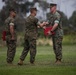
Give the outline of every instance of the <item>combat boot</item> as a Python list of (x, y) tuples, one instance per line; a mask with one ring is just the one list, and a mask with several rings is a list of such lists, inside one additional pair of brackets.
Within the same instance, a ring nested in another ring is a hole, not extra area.
[(60, 59), (57, 59), (55, 63), (56, 64), (61, 64), (62, 63)]
[(18, 65), (23, 65), (23, 61), (20, 59), (18, 63)]
[(35, 64), (34, 61), (30, 61), (30, 64), (34, 65)]
[(7, 65), (10, 66), (17, 66), (11, 62), (7, 62)]

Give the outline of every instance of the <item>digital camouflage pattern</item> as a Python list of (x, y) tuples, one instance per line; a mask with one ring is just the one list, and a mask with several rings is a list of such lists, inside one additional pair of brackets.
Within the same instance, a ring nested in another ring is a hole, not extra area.
[(53, 26), (55, 23), (58, 23), (58, 27), (57, 28), (54, 32), (57, 34), (53, 35), (56, 37), (63, 36), (63, 32), (62, 25), (61, 15), (57, 12), (55, 14), (49, 13), (47, 15), (47, 19), (49, 23), (49, 25)]
[(48, 13), (47, 16), (47, 20), (49, 21), (49, 25), (53, 26), (55, 23), (58, 23), (58, 27), (57, 28), (54, 32), (55, 32), (55, 35), (52, 36), (53, 44), (53, 46), (56, 57), (57, 60), (60, 59), (58, 60), (62, 59), (62, 46), (63, 32), (62, 26), (61, 15), (57, 12), (53, 14), (52, 13)]
[(63, 37), (52, 37), (53, 43), (53, 47), (55, 55), (57, 60), (61, 60), (62, 58), (62, 43)]
[(24, 48), (20, 58), (23, 62), (24, 60), (30, 50), (30, 61), (32, 64), (35, 60), (36, 52), (36, 46), (37, 32), (37, 27), (38, 19), (31, 15), (30, 16), (29, 15), (25, 21), (25, 32), (24, 41), (25, 39)]
[[(5, 26), (6, 30), (6, 42), (8, 50), (7, 51), (7, 62), (10, 63), (13, 61), (15, 55), (16, 49), (16, 43), (17, 37), (16, 36), (16, 32), (15, 19), (10, 17), (8, 17), (5, 21), (6, 28)], [(14, 32), (15, 40), (11, 40), (11, 36), (12, 38), (10, 31), (10, 25), (11, 23), (15, 25), (14, 26), (15, 34)]]

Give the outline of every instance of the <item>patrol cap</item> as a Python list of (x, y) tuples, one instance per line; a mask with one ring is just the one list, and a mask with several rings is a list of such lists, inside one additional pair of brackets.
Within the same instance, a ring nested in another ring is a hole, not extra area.
[(14, 8), (10, 8), (9, 11), (10, 13), (12, 11), (16, 13), (16, 10)]
[(31, 9), (30, 7), (30, 12), (35, 11), (33, 10), (38, 11), (36, 7), (32, 7)]
[(57, 6), (57, 3), (56, 2), (52, 2), (49, 4), (49, 8), (54, 7), (52, 6)]

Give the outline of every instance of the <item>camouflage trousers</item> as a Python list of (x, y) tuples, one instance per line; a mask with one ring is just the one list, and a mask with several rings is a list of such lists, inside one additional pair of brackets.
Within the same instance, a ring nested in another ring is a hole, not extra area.
[(15, 55), (16, 49), (16, 40), (6, 40), (7, 48), (8, 48), (7, 51), (7, 61), (8, 63), (12, 63), (13, 60)]
[(62, 58), (62, 43), (63, 37), (59, 36), (61, 37), (52, 37), (53, 43), (53, 47), (56, 58), (56, 60), (61, 60)]
[(35, 60), (36, 52), (36, 39), (33, 38), (29, 36), (25, 36), (25, 37), (24, 41), (25, 40), (24, 44), (24, 48), (20, 57), (20, 58), (23, 62), (24, 60), (30, 50), (30, 61), (32, 64)]

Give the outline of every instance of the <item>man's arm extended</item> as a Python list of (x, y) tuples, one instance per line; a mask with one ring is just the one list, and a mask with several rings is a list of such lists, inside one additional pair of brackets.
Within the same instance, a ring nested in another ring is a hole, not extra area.
[(48, 24), (48, 22), (41, 22), (43, 23), (39, 23), (38, 28), (42, 27), (40, 28), (42, 28)]
[(52, 31), (53, 31), (58, 27), (58, 23), (55, 23), (51, 30)]

